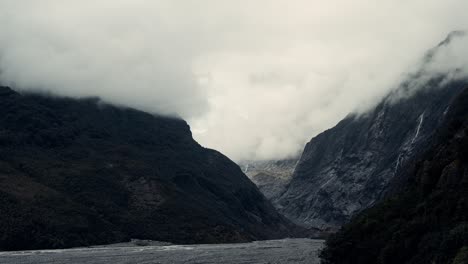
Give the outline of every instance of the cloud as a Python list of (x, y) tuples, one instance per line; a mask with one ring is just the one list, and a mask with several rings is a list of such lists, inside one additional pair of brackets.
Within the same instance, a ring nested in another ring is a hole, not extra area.
[[(318, 133), (332, 126), (351, 111), (363, 111), (396, 86), (426, 52), (453, 30), (468, 28), (467, 2), (463, 0), (386, 0), (382, 1), (364, 0), (349, 1), (273, 0), (241, 1), (213, 0), (159, 0), (155, 1), (133, 0), (68, 1), (50, 0), (1, 0), (0, 5), (0, 79), (23, 89), (38, 89), (69, 96), (99, 96), (109, 101), (156, 113), (181, 116), (189, 121), (196, 139), (202, 144), (219, 150), (236, 160), (282, 158), (298, 154), (307, 141)], [(441, 57), (433, 70), (438, 71), (452, 67), (454, 60), (445, 59), (451, 56), (462, 66), (467, 61), (454, 51)]]
[[(432, 88), (442, 88), (448, 83), (454, 81), (464, 80), (468, 79), (468, 39), (466, 31), (452, 31), (445, 39), (436, 46), (428, 51), (420, 60), (419, 64), (415, 64), (413, 69), (408, 72), (407, 76), (403, 77), (404, 85), (398, 89), (392, 91), (389, 98), (390, 102), (397, 102), (403, 98), (406, 98), (411, 96), (421, 89), (428, 87), (428, 83), (432, 83)], [(438, 83), (435, 87), (433, 80), (438, 79)]]
[(188, 118), (199, 115), (207, 110), (206, 97), (202, 87), (197, 85), (190, 63), (198, 53), (198, 49), (193, 49), (189, 41), (196, 38), (194, 32), (185, 32), (183, 24), (173, 23), (164, 9), (171, 9), (167, 4), (147, 6), (144, 1), (68, 1), (44, 0), (40, 1), (1, 1), (0, 6), (1, 13), (0, 38), (0, 67), (2, 80), (24, 89), (38, 89), (50, 91), (60, 95), (75, 96), (100, 96), (109, 101), (120, 104), (128, 105), (152, 112), (171, 115), (176, 114)]

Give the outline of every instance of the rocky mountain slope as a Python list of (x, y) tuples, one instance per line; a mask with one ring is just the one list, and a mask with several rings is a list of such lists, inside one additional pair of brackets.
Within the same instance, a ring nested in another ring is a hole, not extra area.
[[(288, 188), (278, 200), (277, 204), (281, 212), (295, 222), (304, 226), (319, 228), (323, 230), (336, 230), (358, 212), (372, 205), (386, 194), (391, 181), (411, 159), (426, 149), (433, 133), (441, 124), (453, 99), (468, 83), (463, 81), (451, 81), (444, 76), (433, 76), (428, 79), (422, 70), (412, 76), (371, 111), (361, 116), (353, 115), (348, 116), (334, 127), (313, 138), (306, 146)], [(459, 33), (451, 35), (436, 48), (428, 53), (425, 59), (428, 64), (438, 48), (448, 44), (453, 37), (457, 37)], [(419, 89), (415, 90), (416, 85)]]
[(284, 193), (291, 179), (296, 166), (298, 162), (298, 158), (290, 158), (292, 159), (276, 160), (254, 161), (244, 161), (239, 163), (239, 165), (247, 176), (256, 184), (259, 189), (265, 196), (268, 199), (275, 205), (276, 200)]
[(0, 190), (0, 250), (72, 247), (125, 241), (131, 238), (148, 239), (181, 243), (204, 243), (237, 242), (289, 236), (293, 225), (279, 214), (242, 172), (238, 166), (219, 152), (202, 147), (192, 139), (189, 126), (182, 120), (156, 116), (135, 110), (120, 108), (105, 104), (96, 99), (85, 99), (77, 100), (18, 93), (6, 87), (0, 87)]
[(468, 263), (468, 84), (465, 90), (460, 94), (448, 110), (445, 121), (440, 127), (425, 153), (404, 167), (405, 172), (398, 178), (392, 181), (391, 185), (404, 186), (398, 193), (391, 195), (385, 200), (359, 214), (355, 217), (336, 234), (331, 236), (326, 243), (326, 248), (321, 254), (324, 264), (372, 264), (376, 263), (397, 264), (424, 264), (428, 263), (449, 264), (457, 264)]

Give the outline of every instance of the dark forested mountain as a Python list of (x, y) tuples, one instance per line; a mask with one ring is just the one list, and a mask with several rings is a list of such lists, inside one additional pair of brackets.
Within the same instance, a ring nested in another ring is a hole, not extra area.
[(326, 248), (322, 253), (323, 263), (330, 264), (372, 264), (376, 263), (393, 264), (424, 264), (428, 263), (447, 264), (461, 264), (468, 263), (468, 84), (466, 88), (449, 107), (445, 120), (438, 130), (426, 152), (403, 168), (402, 176), (394, 179), (391, 183), (401, 187), (400, 192), (389, 195), (387, 199), (362, 212), (355, 217), (336, 234), (331, 236), (326, 243)]
[(120, 108), (105, 104), (96, 99), (83, 99), (79, 100), (20, 94), (6, 87), (0, 87), (0, 250), (47, 248), (57, 248), (116, 242), (136, 238), (185, 243), (196, 243), (235, 242), (283, 237), (288, 235), (293, 225), (279, 215), (251, 181), (244, 175), (239, 167), (219, 152), (201, 147), (192, 138), (189, 126), (182, 120), (156, 116), (135, 110)]
[(383, 197), (388, 190), (392, 179), (399, 174), (408, 161), (426, 149), (434, 132), (441, 124), (454, 97), (468, 84), (464, 81), (451, 81), (444, 76), (432, 76), (428, 78), (423, 69), (431, 60), (438, 48), (449, 44), (452, 38), (461, 37), (460, 33), (455, 32), (427, 54), (421, 71), (412, 75), (400, 87), (385, 98), (371, 111), (362, 115), (350, 115), (333, 127), (312, 139), (306, 146), (288, 188), (278, 201), (279, 209), (289, 218), (299, 224), (324, 230), (336, 230), (358, 212), (372, 205)]

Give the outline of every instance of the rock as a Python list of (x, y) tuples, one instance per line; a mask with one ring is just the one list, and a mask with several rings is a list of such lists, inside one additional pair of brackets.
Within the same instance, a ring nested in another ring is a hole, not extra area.
[(290, 158), (292, 159), (276, 160), (254, 161), (243, 161), (239, 163), (239, 165), (247, 176), (256, 184), (259, 189), (265, 196), (268, 199), (275, 205), (277, 200), (284, 192), (292, 177), (294, 171), (299, 159), (297, 158)]
[(326, 247), (321, 254), (322, 262), (327, 264), (336, 263), (344, 264), (405, 263), (467, 263), (468, 227), (468, 182), (462, 180), (468, 170), (468, 157), (464, 154), (464, 150), (468, 145), (468, 134), (459, 132), (468, 130), (468, 87), (452, 102), (443, 124), (437, 129), (429, 147), (420, 156), (415, 158), (404, 167), (405, 175), (402, 187), (398, 192), (391, 194), (371, 207), (356, 215), (335, 234), (326, 241)]
[[(291, 220), (306, 227), (313, 227), (325, 230), (336, 230), (358, 212), (373, 205), (391, 191), (390, 182), (401, 173), (408, 162), (431, 146), (431, 138), (444, 120), (453, 100), (468, 83), (462, 80), (449, 81), (443, 76), (435, 76), (429, 79), (423, 72), (424, 64), (420, 72), (411, 76), (397, 89), (384, 98), (373, 110), (361, 115), (349, 115), (334, 127), (320, 134), (307, 143), (287, 189), (275, 202), (278, 209)], [(454, 38), (463, 36), (456, 32), (438, 46), (446, 45)], [(437, 50), (436, 47), (425, 59), (427, 64)], [(423, 84), (420, 90), (413, 91), (415, 84)]]

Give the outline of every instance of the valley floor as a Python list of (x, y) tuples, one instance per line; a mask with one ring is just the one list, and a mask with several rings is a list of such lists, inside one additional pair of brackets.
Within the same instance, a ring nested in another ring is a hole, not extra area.
[(230, 244), (196, 245), (145, 246), (140, 247), (136, 246), (111, 246), (87, 248), (81, 248), (58, 250), (18, 251), (14, 252), (0, 252), (0, 263), (25, 264), (33, 263), (38, 264), (52, 263), (56, 264), (69, 263), (98, 264), (110, 263), (113, 264), (133, 263), (146, 264), (162, 264), (169, 263), (173, 264), (184, 263), (220, 263), (225, 264), (236, 263), (277, 264), (297, 263), (318, 264), (319, 262), (317, 255), (323, 244), (323, 240), (299, 239), (285, 239), (279, 240), (259, 241), (250, 243)]

